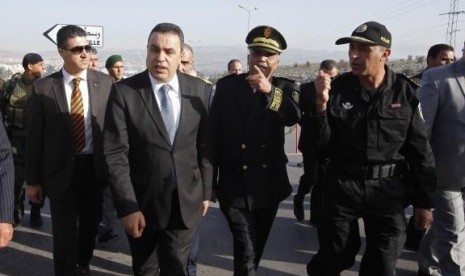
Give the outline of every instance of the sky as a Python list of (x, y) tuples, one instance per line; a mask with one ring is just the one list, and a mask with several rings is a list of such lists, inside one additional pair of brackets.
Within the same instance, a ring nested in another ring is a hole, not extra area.
[[(335, 51), (347, 50), (347, 45), (334, 45), (335, 40), (344, 36), (349, 36), (354, 29), (363, 22), (374, 20), (384, 24), (392, 34), (392, 58), (405, 58), (409, 55), (425, 55), (431, 45), (446, 42), (448, 15), (438, 15), (449, 12), (450, 0), (392, 0), (388, 1), (362, 0), (326, 0), (322, 1), (304, 0), (172, 0), (159, 1), (155, 0), (97, 0), (93, 1), (9, 0), (1, 3), (0, 50), (32, 52), (50, 51), (57, 48), (42, 34), (56, 24), (69, 24), (102, 26), (104, 31), (103, 45), (105, 49), (145, 49), (149, 32), (159, 22), (170, 22), (179, 25), (183, 30), (186, 41), (194, 47), (210, 46), (245, 45), (245, 39), (248, 29), (260, 25), (270, 25), (279, 30), (287, 40), (288, 48)], [(465, 14), (458, 16), (458, 30), (456, 40), (456, 53), (459, 54), (465, 37)]]

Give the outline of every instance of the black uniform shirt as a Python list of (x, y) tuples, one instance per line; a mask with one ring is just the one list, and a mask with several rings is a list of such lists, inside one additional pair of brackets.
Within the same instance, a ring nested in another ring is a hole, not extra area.
[[(362, 88), (357, 77), (351, 73), (343, 74), (332, 82), (330, 94), (326, 112), (319, 116), (310, 116), (308, 122), (303, 123), (303, 128), (308, 128), (310, 136), (306, 142), (316, 150), (324, 145), (328, 145), (330, 159), (340, 164), (355, 164), (361, 166), (366, 166), (400, 162), (406, 159), (413, 176), (414, 184), (423, 194), (431, 191), (435, 188), (434, 160), (428, 141), (425, 127), (418, 107), (419, 103), (416, 86), (405, 77), (397, 74), (385, 67), (386, 71), (385, 82), (377, 91), (369, 92)], [(430, 205), (424, 202), (416, 205)]]

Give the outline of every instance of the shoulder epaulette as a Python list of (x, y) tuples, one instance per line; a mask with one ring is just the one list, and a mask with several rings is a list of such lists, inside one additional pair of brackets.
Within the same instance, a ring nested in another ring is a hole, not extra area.
[(196, 76), (198, 77), (197, 78), (201, 80), (210, 85), (212, 85), (212, 82), (208, 80), (201, 77)]
[(295, 81), (294, 80), (283, 77), (273, 77), (273, 85), (282, 89), (290, 89), (296, 91), (300, 91), (300, 89), (299, 84)]

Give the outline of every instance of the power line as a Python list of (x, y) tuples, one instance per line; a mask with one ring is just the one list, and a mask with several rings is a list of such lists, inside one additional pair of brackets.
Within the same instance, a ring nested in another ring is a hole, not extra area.
[(465, 13), (465, 11), (459, 11), (459, 0), (451, 0), (450, 5), (449, 12), (440, 14), (438, 15), (447, 15), (449, 16), (448, 21), (446, 35), (446, 43), (447, 43), (455, 48), (456, 46), (456, 35), (457, 31), (459, 31), (457, 28), (457, 23), (458, 15), (462, 13)]

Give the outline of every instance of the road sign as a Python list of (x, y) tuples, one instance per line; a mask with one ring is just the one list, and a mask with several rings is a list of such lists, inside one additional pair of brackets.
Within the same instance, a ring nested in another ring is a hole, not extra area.
[[(79, 25), (77, 25), (86, 31), (88, 40), (90, 45), (94, 47), (99, 48), (103, 47), (103, 27), (101, 26)], [(57, 44), (56, 37), (58, 30), (67, 25), (68, 24), (57, 24), (45, 32), (44, 31), (43, 35), (50, 40), (55, 44)]]

